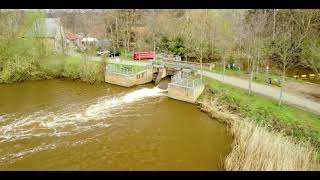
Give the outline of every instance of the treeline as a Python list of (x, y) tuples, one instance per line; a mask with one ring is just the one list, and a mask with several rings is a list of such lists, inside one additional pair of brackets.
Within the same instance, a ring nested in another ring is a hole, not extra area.
[[(56, 17), (61, 17), (65, 27), (70, 30), (76, 32), (82, 32), (86, 34), (96, 35), (100, 38), (107, 38), (113, 40), (113, 48), (125, 52), (154, 50), (180, 56), (187, 60), (194, 60), (208, 62), (221, 62), (221, 64), (228, 63), (228, 61), (235, 61), (247, 69), (258, 69), (265, 65), (274, 66), (281, 70), (290, 68), (296, 66), (303, 66), (309, 68), (317, 74), (319, 73), (319, 23), (320, 11), (311, 9), (303, 10), (296, 9), (292, 10), (263, 9), (255, 10), (213, 10), (209, 9), (199, 10), (150, 10), (128, 9), (118, 9), (116, 10), (79, 10), (51, 12), (49, 16)], [(95, 32), (97, 28), (100, 33)]]
[(12, 63), (16, 62), (17, 57), (21, 59), (33, 59), (37, 61), (46, 57), (48, 49), (44, 47), (40, 40), (34, 40), (27, 45), (20, 46), (27, 43), (21, 43), (21, 35), (29, 27), (35, 16), (48, 17), (60, 17), (66, 32), (70, 31), (88, 36), (96, 36), (100, 39), (111, 39), (113, 43), (113, 49), (122, 51), (124, 55), (137, 51), (146, 51), (153, 50), (181, 56), (185, 60), (204, 62), (217, 62), (225, 67), (227, 63), (234, 62), (253, 73), (258, 73), (264, 65), (268, 65), (278, 69), (284, 77), (287, 69), (297, 66), (302, 66), (310, 69), (318, 76), (320, 68), (320, 44), (319, 23), (320, 11), (311, 9), (305, 10), (294, 9), (290, 10), (261, 9), (257, 10), (214, 10), (208, 9), (200, 10), (150, 10), (128, 9), (116, 9), (111, 10), (51, 10), (44, 12), (15, 10), (11, 11), (0, 10), (0, 46), (1, 70), (10, 58)]

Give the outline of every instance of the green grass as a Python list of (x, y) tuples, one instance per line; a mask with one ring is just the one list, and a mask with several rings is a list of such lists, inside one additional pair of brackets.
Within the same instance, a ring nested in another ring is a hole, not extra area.
[(236, 108), (236, 112), (240, 114), (240, 116), (244, 118), (248, 118), (252, 119), (261, 124), (273, 130), (281, 131), (287, 135), (291, 135), (299, 139), (310, 140), (318, 149), (320, 146), (320, 116), (310, 113), (304, 111), (287, 105), (278, 106), (276, 101), (263, 96), (257, 95), (253, 95), (249, 96), (246, 90), (239, 89), (230, 85), (224, 84), (210, 78), (204, 77), (204, 82), (208, 85), (211, 90), (211, 95), (207, 93), (200, 98), (208, 98), (208, 96), (218, 97), (218, 102), (224, 105), (230, 105)]
[(105, 64), (104, 62), (100, 62), (85, 60), (80, 56), (70, 56), (65, 58), (64, 63), (63, 71), (62, 75), (65, 77), (73, 79), (78, 79), (85, 82), (93, 83), (98, 82), (102, 82), (104, 79), (104, 72)]
[(64, 70), (63, 66), (65, 62), (64, 57), (65, 59), (65, 57), (61, 55), (56, 55), (58, 56), (54, 56), (44, 59), (38, 61), (39, 63), (39, 69), (43, 74), (46, 78), (57, 78), (62, 77), (63, 70)]
[(80, 73), (81, 57), (79, 56), (72, 56), (68, 57), (64, 60), (63, 71), (62, 75), (65, 77), (67, 77), (73, 79), (80, 79)]

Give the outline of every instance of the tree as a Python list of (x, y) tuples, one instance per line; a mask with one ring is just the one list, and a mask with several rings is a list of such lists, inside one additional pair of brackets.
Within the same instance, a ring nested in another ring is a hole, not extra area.
[(316, 34), (312, 34), (304, 43), (302, 52), (302, 56), (301, 63), (305, 66), (312, 69), (315, 74), (316, 79), (319, 79), (320, 65), (320, 37)]
[(118, 19), (117, 18), (117, 14), (118, 15), (116, 11), (118, 10), (112, 10), (108, 12), (106, 12), (104, 21), (105, 23), (106, 32), (109, 32), (110, 34), (110, 38), (112, 41), (112, 45), (113, 51), (115, 54), (116, 48), (117, 46), (118, 48), (118, 43), (115, 31), (116, 30), (116, 26), (115, 22), (118, 22), (114, 20)]
[(216, 39), (216, 45), (220, 51), (222, 55), (223, 72), (222, 73), (222, 81), (224, 82), (225, 71), (226, 63), (226, 58), (229, 57), (232, 52), (233, 46), (235, 45), (234, 42), (234, 34), (232, 26), (232, 11), (228, 10), (225, 10), (220, 13), (222, 13), (221, 16), (222, 19), (216, 22), (216, 24), (218, 27), (218, 34)]
[(281, 86), (278, 105), (282, 105), (282, 98), (284, 89), (286, 70), (298, 64), (299, 60), (299, 56), (301, 51), (303, 42), (310, 33), (312, 29), (313, 23), (314, 18), (317, 11), (313, 10), (297, 10), (295, 11), (287, 11), (279, 12), (279, 15), (283, 15), (282, 16), (285, 21), (284, 21), (276, 27), (276, 34), (275, 38), (276, 40), (272, 42), (272, 54), (278, 65), (281, 69), (282, 73), (281, 78)]
[(208, 42), (206, 36), (207, 35), (206, 33), (208, 17), (208, 10), (194, 10), (192, 13), (191, 18), (192, 28), (191, 33), (191, 37), (189, 40), (193, 42), (186, 43), (190, 46), (188, 48), (193, 50), (194, 53), (193, 54), (197, 59), (200, 63), (201, 80), (202, 78), (203, 72), (202, 63), (203, 59), (204, 49)]
[(263, 34), (265, 27), (267, 23), (267, 15), (265, 11), (261, 10), (251, 16), (248, 23), (248, 32), (250, 29), (250, 35), (248, 41), (250, 50), (248, 52), (250, 56), (250, 58), (248, 58), (249, 62), (248, 64), (250, 69), (250, 74), (248, 90), (248, 94), (250, 95), (252, 91), (251, 87), (254, 74), (254, 69), (256, 68), (258, 73), (258, 70), (260, 58), (261, 49), (263, 48)]

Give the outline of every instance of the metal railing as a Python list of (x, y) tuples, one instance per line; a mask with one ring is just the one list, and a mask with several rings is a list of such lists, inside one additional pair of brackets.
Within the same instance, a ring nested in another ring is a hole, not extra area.
[(202, 84), (202, 80), (200, 79), (184, 79), (182, 80), (174, 83), (183, 87), (189, 88), (193, 88), (193, 89), (201, 85)]
[(182, 80), (181, 76), (179, 76), (173, 75), (175, 76), (171, 76), (171, 83), (174, 83)]
[(171, 84), (174, 85), (175, 85), (186, 88), (194, 88), (192, 89), (199, 87), (201, 84), (202, 86), (202, 82), (201, 78), (193, 79), (192, 80), (190, 75), (186, 75), (186, 77), (183, 77), (174, 75), (174, 76), (171, 77)]
[(166, 61), (181, 61), (181, 56), (173, 55), (165, 55), (161, 57), (163, 58), (162, 59)]
[(141, 72), (145, 70), (143, 67), (131, 66), (119, 64), (108, 64), (107, 67), (107, 71), (113, 73), (128, 75), (132, 74), (136, 74)]

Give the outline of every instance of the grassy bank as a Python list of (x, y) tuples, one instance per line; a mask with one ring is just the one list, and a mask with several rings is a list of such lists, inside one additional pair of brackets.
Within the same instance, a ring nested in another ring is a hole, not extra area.
[(46, 57), (42, 59), (35, 60), (27, 59), (11, 59), (7, 62), (4, 65), (0, 75), (0, 83), (12, 83), (19, 82), (27, 80), (36, 80), (58, 78), (69, 78), (74, 80), (78, 80), (90, 83), (102, 82), (104, 79), (104, 75), (105, 63), (103, 62), (90, 61), (83, 56), (72, 56), (56, 55), (52, 55)]
[(319, 155), (317, 152), (320, 146), (320, 117), (316, 115), (285, 105), (279, 107), (274, 100), (262, 96), (256, 95), (248, 96), (246, 90), (238, 89), (227, 84), (223, 84), (215, 80), (205, 77), (204, 81), (207, 85), (205, 92), (200, 98), (202, 109), (210, 113), (214, 117), (223, 121), (230, 125), (230, 129), (235, 138), (232, 151), (227, 158), (225, 165), (227, 170), (302, 170), (319, 169), (315, 162), (317, 157), (319, 162)]

